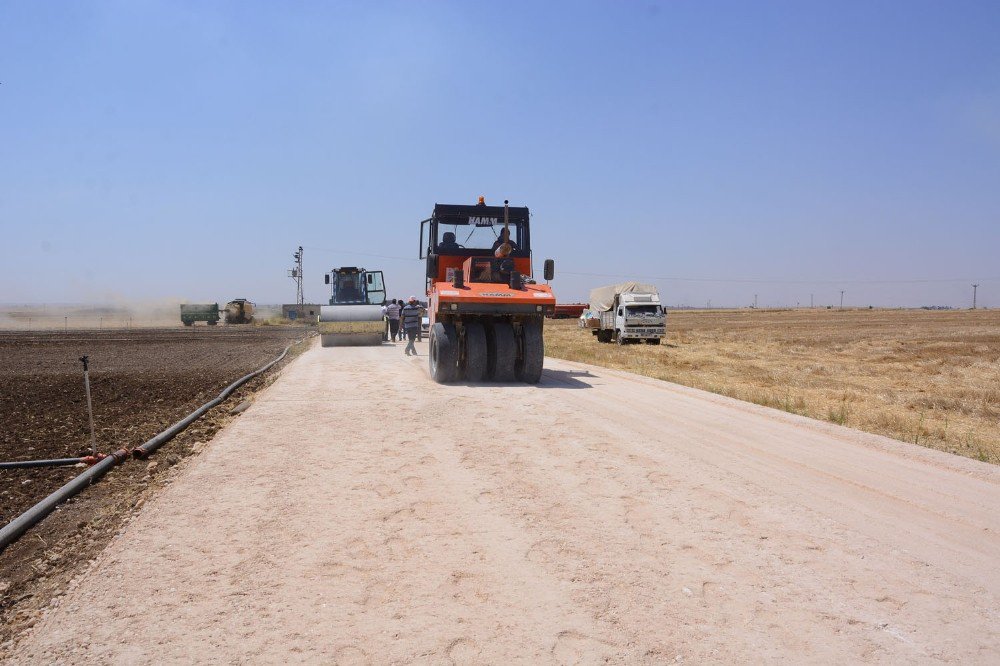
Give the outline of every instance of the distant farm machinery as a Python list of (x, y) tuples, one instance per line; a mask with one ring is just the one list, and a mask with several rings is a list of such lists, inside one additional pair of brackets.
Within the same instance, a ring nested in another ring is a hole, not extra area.
[(218, 303), (194, 304), (180, 304), (180, 311), (181, 322), (185, 326), (192, 326), (197, 322), (204, 322), (210, 326), (216, 326), (222, 318), (227, 325), (234, 324), (253, 324), (255, 305), (250, 300), (240, 298), (228, 302), (225, 307), (220, 310)]

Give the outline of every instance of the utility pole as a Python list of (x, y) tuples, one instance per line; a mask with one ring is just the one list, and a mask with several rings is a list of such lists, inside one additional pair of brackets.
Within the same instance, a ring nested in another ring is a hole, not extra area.
[(972, 285), (973, 289), (973, 300), (972, 309), (975, 310), (977, 306), (976, 304), (977, 300), (976, 298), (977, 294), (978, 284), (974, 284)]
[(758, 294), (754, 294), (754, 309), (757, 309)]
[(810, 296), (810, 308), (811, 310), (814, 306), (813, 302), (814, 300), (814, 294), (811, 293)]
[(843, 309), (843, 300), (845, 291), (844, 290), (840, 290), (840, 309)]
[(296, 281), (296, 305), (304, 305), (303, 282), (303, 247), (299, 246), (297, 251), (292, 255), (296, 266), (288, 271), (288, 276), (292, 278)]

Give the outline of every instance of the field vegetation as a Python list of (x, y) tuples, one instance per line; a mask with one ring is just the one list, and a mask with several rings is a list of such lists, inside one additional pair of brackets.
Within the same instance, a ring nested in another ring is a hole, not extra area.
[(668, 315), (668, 337), (661, 346), (601, 344), (573, 320), (547, 321), (546, 352), (550, 356), (615, 368), (677, 383), (996, 464), (1000, 462), (1000, 310), (950, 311), (894, 310), (671, 311)]

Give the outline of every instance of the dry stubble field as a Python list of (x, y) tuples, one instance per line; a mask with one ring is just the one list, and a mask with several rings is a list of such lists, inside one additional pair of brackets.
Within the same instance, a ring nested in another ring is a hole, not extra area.
[(738, 311), (671, 311), (668, 315), (668, 338), (662, 346), (601, 344), (573, 320), (547, 321), (546, 352), (550, 356), (616, 368), (705, 390), (992, 463), (1000, 463), (1000, 310), (952, 311), (895, 310), (742, 310)]

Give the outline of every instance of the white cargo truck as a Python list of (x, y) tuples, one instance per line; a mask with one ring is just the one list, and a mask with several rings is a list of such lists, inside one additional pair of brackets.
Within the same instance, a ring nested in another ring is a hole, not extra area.
[(662, 306), (657, 288), (653, 285), (631, 282), (623, 283), (592, 289), (590, 297), (589, 317), (582, 325), (590, 329), (600, 342), (621, 344), (646, 342), (657, 346), (665, 336), (665, 326), (666, 314)]

